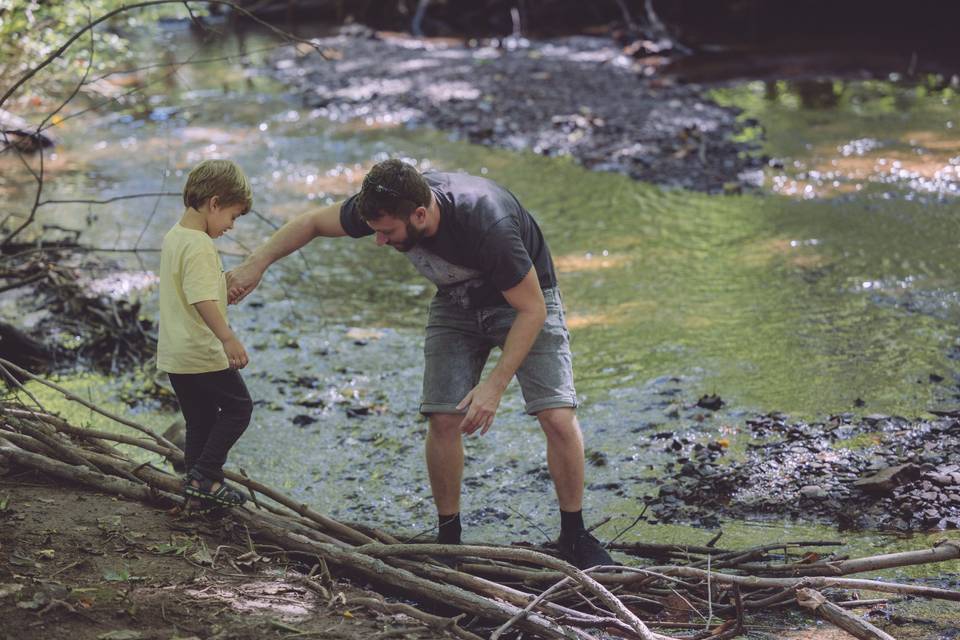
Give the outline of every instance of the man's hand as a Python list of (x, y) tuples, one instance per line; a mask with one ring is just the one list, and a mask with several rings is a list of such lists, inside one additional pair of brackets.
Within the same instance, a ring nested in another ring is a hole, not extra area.
[(466, 414), (458, 427), (462, 433), (469, 435), (480, 429), (480, 434), (484, 436), (492, 424), (505, 388), (488, 379), (481, 382), (470, 391), (460, 402), (457, 406), (458, 411), (469, 407)]
[(249, 360), (245, 349), (240, 341), (236, 337), (232, 337), (222, 342), (223, 348), (228, 360), (229, 366), (234, 369), (242, 369), (248, 364)]
[(256, 288), (260, 282), (264, 271), (254, 263), (248, 259), (238, 267), (226, 273), (226, 278), (229, 304), (237, 304)]

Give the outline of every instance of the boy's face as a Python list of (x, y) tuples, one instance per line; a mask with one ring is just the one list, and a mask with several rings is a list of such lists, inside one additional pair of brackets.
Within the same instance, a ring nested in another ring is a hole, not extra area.
[(207, 227), (206, 232), (212, 238), (218, 238), (232, 228), (235, 220), (243, 213), (245, 206), (241, 203), (225, 206), (220, 205), (217, 196), (211, 198), (208, 210), (206, 214)]

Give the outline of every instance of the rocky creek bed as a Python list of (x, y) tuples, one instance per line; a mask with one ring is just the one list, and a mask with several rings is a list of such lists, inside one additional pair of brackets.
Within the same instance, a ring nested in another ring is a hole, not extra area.
[(824, 422), (792, 422), (782, 415), (772, 414), (746, 420), (745, 428), (752, 438), (743, 457), (727, 461), (726, 441), (704, 443), (668, 432), (653, 434), (675, 458), (666, 464), (657, 495), (650, 498), (651, 510), (660, 521), (687, 521), (715, 527), (720, 517), (743, 518), (787, 517), (825, 521), (842, 529), (870, 529), (912, 531), (960, 528), (960, 420), (949, 412), (933, 420), (870, 415), (858, 419), (849, 414), (834, 416)]
[(735, 109), (721, 107), (705, 97), (701, 85), (678, 83), (656, 72), (663, 58), (633, 59), (608, 38), (577, 36), (533, 42), (521, 38), (469, 43), (381, 35), (357, 26), (316, 42), (330, 59), (325, 59), (308, 47), (286, 51), (274, 61), (274, 72), (300, 92), (315, 116), (340, 121), (363, 120), (370, 126), (429, 125), (475, 143), (554, 156), (568, 156), (591, 169), (619, 172), (647, 182), (714, 193), (737, 191), (758, 183), (765, 160), (751, 146), (733, 141), (734, 135), (755, 122), (740, 122)]

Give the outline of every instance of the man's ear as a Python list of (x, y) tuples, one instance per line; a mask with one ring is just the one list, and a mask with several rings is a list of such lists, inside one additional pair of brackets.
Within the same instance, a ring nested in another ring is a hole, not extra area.
[(422, 224), (425, 222), (427, 215), (427, 207), (421, 206), (413, 210), (415, 211), (410, 215), (415, 218), (418, 223)]

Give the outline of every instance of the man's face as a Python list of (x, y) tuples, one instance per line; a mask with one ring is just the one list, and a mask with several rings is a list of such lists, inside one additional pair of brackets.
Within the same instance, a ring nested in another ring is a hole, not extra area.
[(424, 237), (424, 230), (416, 227), (413, 221), (418, 212), (414, 212), (409, 220), (404, 221), (400, 218), (387, 214), (376, 220), (367, 220), (368, 226), (375, 231), (375, 238), (378, 246), (388, 245), (401, 252), (408, 252)]

